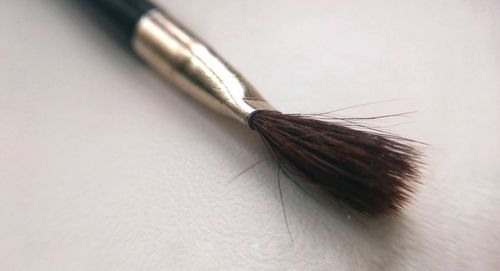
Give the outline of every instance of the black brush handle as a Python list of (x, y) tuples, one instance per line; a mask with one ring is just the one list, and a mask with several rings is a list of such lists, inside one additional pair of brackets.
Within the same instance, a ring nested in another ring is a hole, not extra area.
[(156, 7), (154, 4), (149, 1), (145, 0), (92, 0), (88, 2), (93, 4), (103, 11), (109, 19), (114, 24), (118, 31), (130, 41), (134, 34), (135, 30), (137, 24), (144, 14)]

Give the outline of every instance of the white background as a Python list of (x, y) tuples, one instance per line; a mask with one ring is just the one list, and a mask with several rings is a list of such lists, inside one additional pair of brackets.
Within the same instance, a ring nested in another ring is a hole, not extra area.
[(351, 1), (231, 0), (160, 0), (168, 10), (216, 48), (284, 112), (320, 112), (377, 101), (392, 100), (338, 112), (351, 117), (418, 111), (409, 117), (386, 120), (377, 123), (404, 136), (426, 142), (427, 166), (418, 194), (403, 216), (362, 223), (352, 213), (314, 201), (286, 179), (282, 179), (283, 192), (293, 243), (287, 231), (278, 190), (276, 165), (269, 161), (231, 182), (238, 173), (266, 156), (266, 151), (255, 134), (234, 122), (214, 114), (164, 82), (119, 46), (75, 1), (1, 1), (0, 19), (0, 270), (420, 270), (499, 270), (500, 262), (500, 0)]

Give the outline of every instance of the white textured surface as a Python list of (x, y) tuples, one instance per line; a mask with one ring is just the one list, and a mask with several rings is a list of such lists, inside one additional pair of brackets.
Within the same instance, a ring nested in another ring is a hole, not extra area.
[(500, 270), (500, 18), (500, 0), (355, 1), (345, 0), (290, 1), (178, 0), (162, 1), (173, 13), (237, 66), (276, 106), (287, 112), (318, 112), (386, 99), (402, 99), (342, 112), (347, 115), (363, 116), (417, 110), (412, 118), (391, 120), (405, 124), (390, 128), (397, 133), (429, 143), (427, 171), (416, 200), (403, 217), (361, 225), (340, 210), (332, 210), (306, 196), (287, 180), (282, 183), (293, 243), (288, 235), (278, 193), (275, 164), (266, 163), (231, 182), (232, 177), (267, 154), (256, 137), (231, 121), (215, 115), (167, 85), (118, 47), (72, 1), (2, 1), (0, 38), (0, 270), (418, 270)]

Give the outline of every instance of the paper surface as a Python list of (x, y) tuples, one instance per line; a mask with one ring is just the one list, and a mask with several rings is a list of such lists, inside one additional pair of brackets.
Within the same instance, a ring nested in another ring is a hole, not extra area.
[(282, 189), (292, 242), (285, 223), (277, 182), (277, 165), (266, 161), (233, 181), (234, 177), (251, 165), (267, 157), (266, 150), (254, 133), (208, 110), (164, 82), (121, 47), (73, 1), (6, 1), (2, 6), (0, 60), (0, 270), (500, 270), (500, 31), (500, 2), (495, 0), (473, 1), (285, 1), (175, 0), (158, 2), (210, 44), (244, 74), (278, 108), (285, 112), (317, 113), (373, 102), (378, 103), (336, 112), (340, 115), (359, 117), (418, 111), (409, 116), (371, 122), (404, 136), (427, 143), (427, 167), (416, 197), (403, 216), (362, 224), (347, 210), (332, 208), (310, 198), (281, 174)]

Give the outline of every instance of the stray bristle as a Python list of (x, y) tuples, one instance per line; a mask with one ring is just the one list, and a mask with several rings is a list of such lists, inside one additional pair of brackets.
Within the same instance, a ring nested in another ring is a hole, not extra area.
[(280, 165), (288, 172), (300, 177), (312, 188), (346, 203), (361, 213), (373, 216), (398, 213), (411, 196), (419, 176), (420, 152), (412, 145), (413, 141), (392, 135), (380, 133), (374, 130), (352, 129), (350, 125), (334, 119), (327, 121), (310, 116), (291, 114), (284, 114), (273, 111), (261, 111), (254, 114), (249, 121), (250, 127), (259, 133)]

